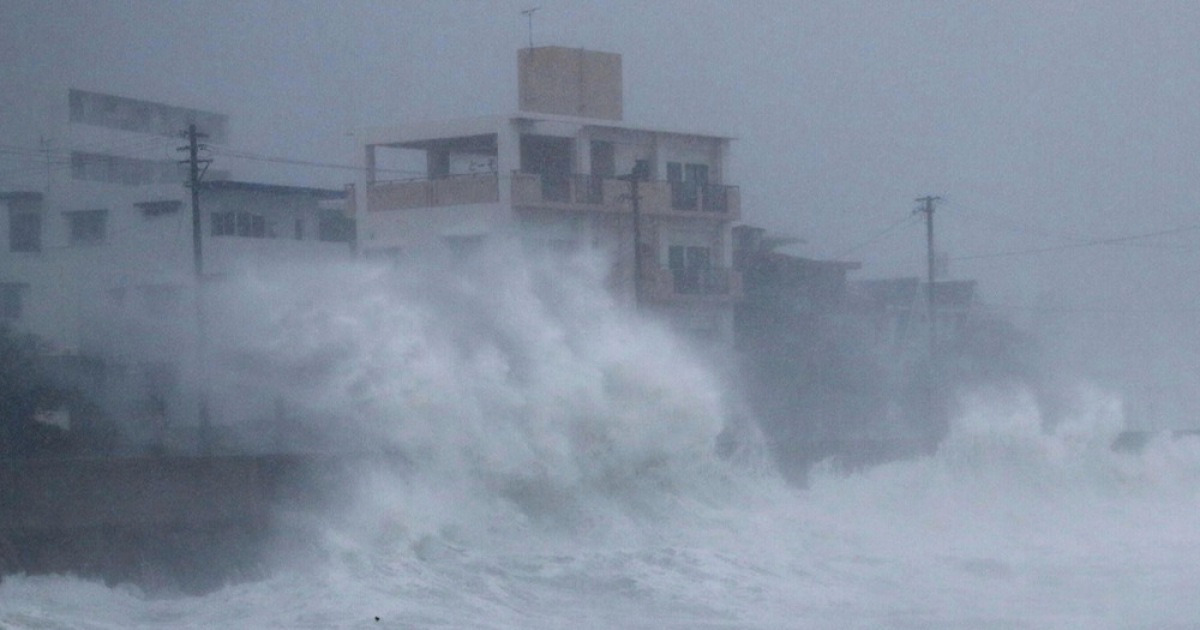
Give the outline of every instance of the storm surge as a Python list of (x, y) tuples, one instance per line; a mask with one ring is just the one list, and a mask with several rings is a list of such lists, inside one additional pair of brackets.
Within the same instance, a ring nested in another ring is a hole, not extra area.
[(161, 627), (779, 628), (784, 627), (1182, 627), (1200, 621), (1200, 603), (1191, 594), (1200, 571), (1200, 439), (1161, 436), (1136, 452), (1114, 452), (1110, 446), (1123, 424), (1119, 399), (1083, 385), (1071, 395), (1072, 407), (1046, 423), (1034, 397), (1017, 387), (966, 393), (949, 434), (933, 454), (848, 474), (824, 465), (811, 473), (807, 488), (790, 488), (775, 475), (728, 385), (683, 340), (608, 296), (601, 260), (587, 257), (517, 264), (514, 253), (498, 251), (460, 262), (454, 272), (366, 267), (277, 271), (246, 278), (219, 296), (215, 315), (240, 322), (214, 351), (226, 367), (216, 385), (286, 400), (299, 428), (290, 447), (397, 454), (407, 465), (364, 469), (335, 508), (286, 515), (315, 532), (305, 548), (279, 554), (265, 579), (233, 583), (205, 596), (188, 597), (61, 576), (9, 577), (0, 586), (0, 626), (90, 628)]

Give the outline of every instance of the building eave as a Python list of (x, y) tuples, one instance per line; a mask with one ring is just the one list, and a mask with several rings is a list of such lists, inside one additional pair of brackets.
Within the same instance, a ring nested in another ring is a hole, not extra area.
[(226, 191), (264, 193), (280, 195), (307, 196), (322, 199), (343, 199), (347, 195), (343, 190), (296, 186), (225, 180), (215, 180), (200, 183), (201, 190), (214, 191)]

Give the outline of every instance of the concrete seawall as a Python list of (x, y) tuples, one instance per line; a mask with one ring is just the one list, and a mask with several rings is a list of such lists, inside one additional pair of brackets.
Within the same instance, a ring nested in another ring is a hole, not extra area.
[(287, 539), (304, 536), (276, 518), (281, 511), (326, 509), (347, 498), (356, 477), (370, 467), (385, 466), (400, 473), (406, 466), (401, 456), (379, 454), (289, 455), (186, 457), (143, 457), (11, 460), (0, 462), (0, 574), (67, 573), (117, 582), (132, 582), (147, 587), (197, 592), (217, 587), (225, 581), (257, 577), (266, 572), (265, 561), (270, 548), (290, 544)]

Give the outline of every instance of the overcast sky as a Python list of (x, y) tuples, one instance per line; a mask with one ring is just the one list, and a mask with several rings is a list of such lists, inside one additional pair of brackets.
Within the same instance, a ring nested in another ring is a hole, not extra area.
[[(47, 99), (63, 99), (68, 86), (230, 113), (233, 147), (261, 154), (350, 164), (353, 129), (435, 118), (506, 113), (516, 109), (516, 51), (530, 39), (522, 9), (540, 5), (533, 22), (534, 45), (554, 44), (618, 52), (624, 56), (626, 122), (736, 135), (731, 183), (742, 186), (744, 220), (807, 240), (797, 254), (862, 260), (861, 278), (924, 273), (924, 231), (915, 220), (881, 233), (912, 214), (913, 199), (930, 193), (947, 198), (937, 211), (939, 248), (951, 258), (949, 277), (979, 279), (985, 300), (1010, 310), (1022, 323), (1055, 332), (1061, 351), (1095, 353), (1089, 362), (1102, 372), (1151, 375), (1139, 386), (1191, 392), (1200, 377), (1200, 229), (1200, 195), (1200, 2), (757, 2), (540, 0), (461, 2), (270, 0), (136, 1), (3, 0), (0, 4), (0, 144), (30, 146), (62, 132), (36, 113)], [(219, 167), (281, 183), (337, 185), (353, 177), (349, 172), (315, 168), (281, 171), (230, 160)], [(1087, 242), (1178, 229), (1179, 233), (1092, 247)]]

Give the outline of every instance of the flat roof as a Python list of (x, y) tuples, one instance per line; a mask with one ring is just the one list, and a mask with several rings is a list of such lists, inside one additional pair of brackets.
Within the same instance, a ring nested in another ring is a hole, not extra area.
[(464, 138), (496, 133), (505, 125), (514, 122), (544, 122), (568, 124), (583, 127), (686, 136), (720, 140), (735, 140), (734, 136), (715, 133), (627, 124), (621, 121), (526, 112), (517, 112), (513, 114), (467, 118), (428, 120), (388, 127), (370, 127), (361, 129), (358, 134), (362, 145), (416, 144), (421, 142), (451, 138)]

